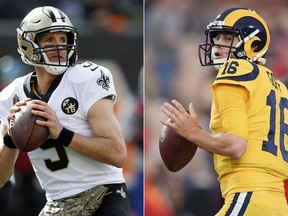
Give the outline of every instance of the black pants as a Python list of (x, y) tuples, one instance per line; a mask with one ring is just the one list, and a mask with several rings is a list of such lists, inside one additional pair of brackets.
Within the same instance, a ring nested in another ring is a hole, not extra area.
[(110, 189), (106, 192), (108, 193), (105, 197), (104, 195), (103, 201), (99, 208), (92, 216), (130, 216), (131, 214), (130, 201), (129, 196), (127, 190), (126, 184), (122, 183), (124, 184), (112, 184), (104, 185)]

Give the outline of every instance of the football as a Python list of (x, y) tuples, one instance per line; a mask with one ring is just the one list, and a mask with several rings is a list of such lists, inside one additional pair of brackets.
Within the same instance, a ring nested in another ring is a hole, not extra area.
[[(164, 125), (162, 129), (161, 134), (159, 140), (159, 148), (161, 157), (164, 163), (168, 170), (172, 172), (176, 172), (180, 170), (188, 164), (194, 156), (197, 150), (198, 146), (192, 142), (188, 141), (188, 140), (181, 136), (174, 130)], [(168, 119), (169, 122), (172, 119)]]
[(41, 146), (45, 141), (48, 138), (49, 132), (47, 127), (41, 126), (36, 123), (36, 120), (47, 120), (42, 117), (34, 115), (31, 113), (32, 109), (31, 104), (32, 106), (32, 101), (27, 101), (25, 106), (20, 106), (21, 110), (15, 113), (14, 117), (10, 121), (10, 134), (13, 141), (17, 148), (22, 151), (27, 152), (32, 151)]

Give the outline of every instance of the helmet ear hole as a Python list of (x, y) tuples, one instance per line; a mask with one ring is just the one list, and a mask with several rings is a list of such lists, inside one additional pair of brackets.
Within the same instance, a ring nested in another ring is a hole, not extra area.
[(23, 49), (21, 50), (27, 51), (28, 48), (25, 46), (20, 47)]
[(251, 43), (253, 44), (251, 46), (253, 47), (251, 47), (252, 51), (257, 52), (259, 51), (259, 45), (255, 43)]

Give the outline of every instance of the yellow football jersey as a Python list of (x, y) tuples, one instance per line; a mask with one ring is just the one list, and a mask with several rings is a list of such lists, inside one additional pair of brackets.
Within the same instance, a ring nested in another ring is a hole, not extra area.
[[(247, 150), (240, 159), (235, 159), (220, 155), (214, 154), (214, 160), (215, 168), (219, 176), (218, 179), (221, 184), (222, 193), (224, 198), (231, 193), (247, 191), (254, 191), (267, 190), (283, 192), (284, 194), (283, 180), (288, 178), (288, 96), (288, 92), (286, 86), (274, 77), (273, 73), (265, 67), (245, 60), (230, 59), (222, 66), (217, 75), (216, 79), (211, 88), (214, 95), (211, 112), (210, 130), (213, 134), (222, 133), (232, 133), (242, 137), (248, 141)], [(215, 91), (228, 85), (232, 91), (239, 91), (239, 94), (243, 94), (243, 88), (247, 93), (247, 97), (240, 104), (237, 97), (229, 97), (227, 92), (223, 93), (223, 97), (215, 97)], [(229, 107), (225, 110), (220, 110), (224, 108), (217, 105), (226, 100), (230, 100), (237, 107), (239, 102), (239, 105), (245, 114), (238, 117), (237, 113), (229, 112)], [(229, 122), (224, 125), (224, 121)]]

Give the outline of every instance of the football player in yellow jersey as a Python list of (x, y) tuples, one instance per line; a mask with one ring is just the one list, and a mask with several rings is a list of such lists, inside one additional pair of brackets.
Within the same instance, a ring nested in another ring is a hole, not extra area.
[(274, 77), (273, 72), (264, 66), (266, 61), (265, 56), (270, 44), (270, 32), (265, 20), (254, 11), (244, 8), (231, 8), (218, 15), (215, 20), (207, 26), (206, 35), (206, 43), (199, 46), (199, 56), (202, 66), (213, 65), (219, 70), (214, 82), (211, 87), (213, 96), (210, 125), (211, 133), (203, 130), (198, 123), (198, 118), (191, 102), (189, 106), (190, 115), (186, 112), (184, 107), (177, 101), (173, 99), (171, 103), (164, 103), (161, 109), (167, 116), (172, 119), (173, 123), (160, 119), (161, 123), (174, 129), (181, 135), (206, 150), (213, 156), (215, 168), (218, 174), (218, 178), (225, 203), (216, 216), (288, 216), (288, 201), (285, 197), (285, 186), (287, 189), (288, 169), (288, 92), (286, 86)]

